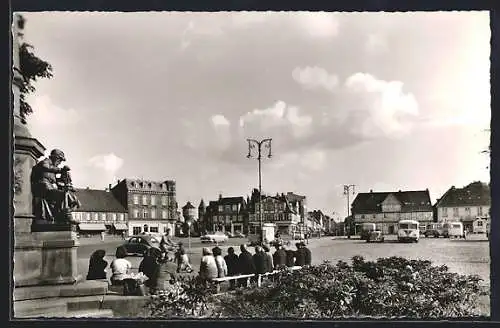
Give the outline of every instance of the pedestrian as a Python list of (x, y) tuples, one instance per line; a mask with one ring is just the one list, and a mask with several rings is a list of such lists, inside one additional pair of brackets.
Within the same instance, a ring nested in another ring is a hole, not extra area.
[(112, 285), (123, 285), (123, 280), (129, 272), (132, 267), (131, 263), (125, 259), (127, 256), (127, 252), (124, 246), (120, 246), (116, 249), (115, 258), (111, 263), (110, 267), (112, 271), (111, 281)]
[[(228, 271), (228, 276), (234, 276), (238, 274), (239, 274), (238, 256), (236, 255), (233, 247), (229, 247), (228, 250), (228, 255), (225, 256), (224, 259), (226, 263)], [(235, 280), (230, 280), (230, 289), (234, 289), (235, 285)]]
[(227, 276), (228, 272), (227, 264), (222, 256), (222, 250), (217, 246), (212, 249), (212, 251), (216, 262), (218, 273), (218, 278), (222, 278)]
[(89, 267), (87, 277), (86, 279), (89, 280), (106, 279), (106, 272), (105, 270), (108, 265), (108, 262), (104, 260), (105, 250), (99, 249), (94, 252), (91, 256), (89, 262)]
[(275, 253), (273, 254), (273, 258), (274, 268), (278, 270), (282, 268), (286, 267), (287, 259), (287, 254), (283, 247), (283, 245), (279, 244), (277, 244)]
[(312, 255), (310, 250), (302, 241), (301, 246), (304, 250), (305, 254), (305, 265), (311, 265), (312, 263)]
[(212, 252), (209, 248), (205, 247), (202, 250), (202, 256), (200, 264), (200, 270), (199, 274), (202, 279), (209, 280), (216, 278), (217, 278), (218, 274), (218, 271), (216, 262)]
[(271, 254), (270, 253), (270, 249), (267, 245), (263, 245), (262, 249), (263, 249), (265, 257), (266, 256), (265, 260), (266, 266), (266, 272), (272, 273), (274, 271), (273, 258)]
[[(252, 255), (248, 250), (246, 245), (242, 244), (243, 245), (240, 245), (241, 254), (240, 252), (238, 263), (239, 261), (239, 270), (241, 274), (254, 274), (255, 272), (255, 266)], [(246, 279), (239, 279), (238, 283), (240, 287), (245, 285), (246, 283)]]
[(267, 257), (260, 246), (256, 246), (255, 249), (255, 253), (253, 256), (253, 260), (255, 268), (255, 272), (253, 273), (259, 274), (263, 274), (267, 272), (267, 267), (266, 263), (267, 261), (266, 259)]
[(105, 233), (103, 230), (101, 233), (101, 241), (104, 241), (105, 237)]
[(287, 246), (285, 250), (286, 256), (286, 266), (289, 267), (293, 267), (295, 264), (295, 252), (288, 247), (290, 246)]
[(300, 243), (296, 243), (295, 259), (295, 266), (304, 266), (306, 263), (306, 254), (305, 249), (301, 246), (304, 245), (302, 242), (298, 242)]
[(189, 258), (186, 252), (182, 242), (178, 242), (178, 249), (176, 253), (175, 254), (175, 260), (177, 264), (177, 271), (178, 273), (184, 271), (188, 272), (189, 273), (193, 271), (192, 267), (190, 263)]
[(144, 284), (152, 291), (157, 288), (157, 277), (159, 269), (159, 258), (161, 254), (160, 250), (154, 248), (150, 248), (145, 252), (144, 257), (139, 266), (138, 271), (142, 273), (149, 278)]

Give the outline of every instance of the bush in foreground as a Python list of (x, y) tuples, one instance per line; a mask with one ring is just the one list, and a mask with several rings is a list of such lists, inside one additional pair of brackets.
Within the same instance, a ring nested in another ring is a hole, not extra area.
[(398, 257), (382, 258), (375, 261), (365, 261), (360, 255), (352, 258), (352, 264), (340, 261), (335, 265), (326, 262), (320, 265), (306, 267), (298, 271), (282, 271), (271, 281), (264, 284), (261, 288), (241, 289), (221, 295), (213, 295), (213, 287), (206, 287), (196, 278), (176, 283), (171, 290), (153, 298), (149, 307), (152, 316), (165, 318), (178, 317), (250, 318), (302, 319), (306, 318), (315, 319), (356, 317), (413, 318), (442, 318), (478, 316), (477, 306), (480, 293), (480, 278), (476, 276), (467, 276), (449, 272), (447, 266), (432, 266), (430, 261), (408, 260)]

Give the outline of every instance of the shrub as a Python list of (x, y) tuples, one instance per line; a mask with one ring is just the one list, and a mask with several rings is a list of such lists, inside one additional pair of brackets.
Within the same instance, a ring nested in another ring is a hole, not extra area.
[(477, 307), (480, 291), (480, 278), (476, 276), (466, 276), (449, 272), (447, 266), (432, 266), (430, 261), (410, 260), (397, 257), (383, 258), (376, 261), (365, 261), (360, 255), (352, 258), (352, 264), (340, 261), (335, 265), (328, 262), (318, 265), (305, 267), (298, 271), (283, 270), (271, 281), (266, 282), (261, 288), (243, 289), (217, 296), (213, 296), (211, 291), (193, 280), (180, 283), (170, 292), (160, 295), (152, 305), (152, 315), (163, 317), (188, 316), (206, 316), (222, 318), (276, 318), (280, 319), (368, 317), (413, 318), (437, 318), (478, 316)]

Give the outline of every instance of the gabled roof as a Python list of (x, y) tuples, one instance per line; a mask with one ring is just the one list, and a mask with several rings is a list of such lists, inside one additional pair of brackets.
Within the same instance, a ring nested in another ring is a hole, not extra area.
[(237, 197), (223, 197), (218, 201), (219, 205), (225, 205), (240, 204), (245, 202), (244, 197), (239, 196)]
[(189, 202), (191, 201), (188, 201), (185, 206), (182, 207), (182, 209), (192, 209), (196, 208)]
[(121, 205), (119, 201), (114, 197), (112, 193), (104, 190), (86, 189), (76, 189), (76, 194), (81, 203), (81, 207), (76, 211), (87, 212), (117, 212), (128, 213), (127, 209)]
[(446, 207), (469, 206), (487, 206), (491, 205), (491, 200), (490, 187), (486, 184), (479, 181), (476, 181), (462, 188), (456, 188), (453, 186), (440, 198), (436, 205), (438, 207)]
[(401, 212), (408, 212), (431, 211), (433, 208), (431, 202), (429, 192), (427, 189), (422, 191), (409, 191), (387, 192), (379, 192), (359, 193), (356, 197), (352, 204), (352, 211), (357, 214), (363, 214), (382, 213), (382, 203), (391, 193), (401, 204)]

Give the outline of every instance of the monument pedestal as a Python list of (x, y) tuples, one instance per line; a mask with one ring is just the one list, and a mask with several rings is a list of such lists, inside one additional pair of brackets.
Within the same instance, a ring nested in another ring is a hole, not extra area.
[(27, 234), (17, 235), (14, 256), (14, 281), (16, 287), (40, 285), (67, 284), (72, 284), (81, 281), (82, 277), (78, 275), (77, 264), (77, 248), (79, 245), (75, 231), (46, 231), (44, 232), (34, 232)]

